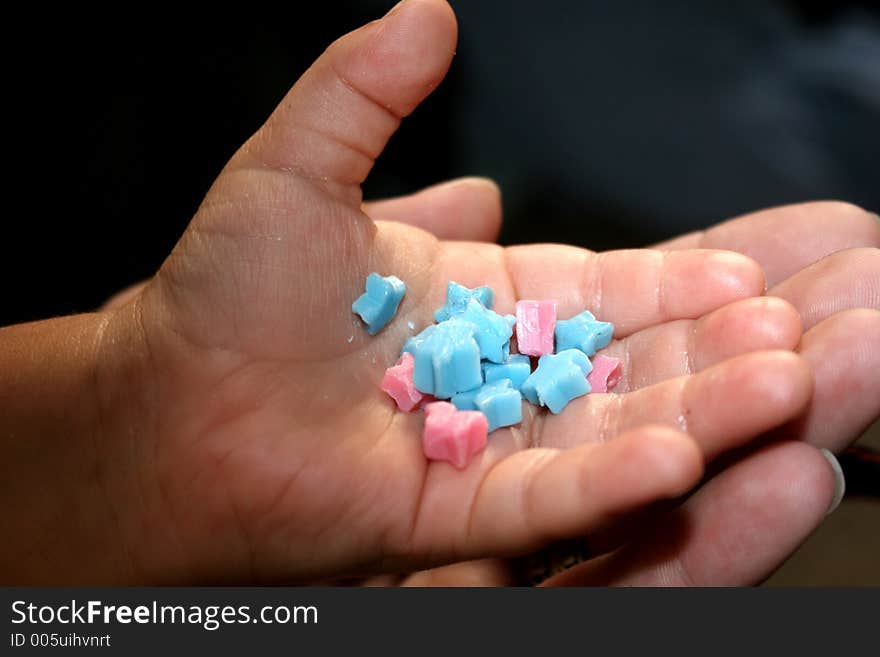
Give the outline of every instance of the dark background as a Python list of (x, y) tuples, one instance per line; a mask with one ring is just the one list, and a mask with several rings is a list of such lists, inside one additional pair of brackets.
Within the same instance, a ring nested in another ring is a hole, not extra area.
[[(840, 198), (877, 210), (880, 202), (880, 15), (871, 2), (649, 1), (600, 2), (452, 0), (460, 22), (460, 45), (448, 79), (391, 140), (364, 189), (368, 198), (408, 192), (450, 177), (471, 174), (493, 176), (502, 186), (505, 202), (504, 242), (567, 241), (597, 249), (641, 245), (763, 206), (821, 198)], [(222, 164), (263, 121), (294, 81), (334, 38), (385, 12), (392, 2), (341, 0), (336, 2), (288, 3), (283, 8), (244, 4), (233, 12), (187, 17), (145, 6), (129, 6), (117, 15), (76, 11), (28, 16), (6, 26), (24, 33), (26, 46), (8, 54), (5, 90), (9, 166), (5, 188), (8, 205), (0, 261), (3, 284), (0, 325), (95, 308), (112, 293), (155, 272), (180, 235)]]

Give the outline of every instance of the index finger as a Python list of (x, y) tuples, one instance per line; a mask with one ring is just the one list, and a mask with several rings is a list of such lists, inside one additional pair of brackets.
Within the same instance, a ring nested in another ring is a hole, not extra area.
[(652, 246), (664, 250), (703, 248), (728, 249), (753, 257), (764, 269), (768, 286), (773, 286), (811, 264), (832, 253), (845, 249), (868, 246), (880, 247), (880, 217), (851, 204), (837, 201), (820, 201), (770, 208), (731, 219), (703, 231), (695, 232)]
[(615, 323), (615, 338), (621, 338), (655, 324), (680, 319), (694, 319), (736, 300), (761, 295), (765, 290), (764, 274), (756, 262), (738, 253), (718, 250), (692, 250), (669, 252), (654, 250), (625, 250), (596, 253), (573, 247), (558, 245), (531, 245), (507, 248), (506, 265), (516, 299), (555, 299), (558, 304), (557, 310), (559, 318), (568, 318), (587, 308), (600, 319)]

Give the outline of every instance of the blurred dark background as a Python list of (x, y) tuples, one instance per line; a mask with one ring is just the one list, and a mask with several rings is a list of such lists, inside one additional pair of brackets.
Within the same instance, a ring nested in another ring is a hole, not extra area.
[[(364, 188), (367, 198), (410, 192), (443, 179), (468, 174), (490, 175), (502, 185), (505, 202), (504, 242), (563, 241), (598, 249), (642, 245), (763, 206), (820, 198), (837, 198), (880, 209), (880, 13), (868, 2), (791, 2), (759, 0), (730, 3), (695, 0), (601, 2), (452, 0), (460, 21), (460, 45), (448, 79), (393, 138)], [(0, 325), (94, 308), (115, 291), (152, 274), (175, 243), (222, 164), (263, 121), (293, 82), (335, 37), (383, 14), (391, 0), (339, 0), (332, 2), (288, 3), (282, 8), (251, 5), (230, 12), (188, 18), (140, 6), (116, 16), (68, 9), (68, 14), (22, 20), (29, 48), (8, 55), (7, 104), (14, 168), (23, 175), (7, 187), (8, 198), (24, 201), (8, 215), (0, 257), (4, 286)]]
[[(405, 193), (448, 178), (473, 174), (495, 177), (504, 192), (504, 242), (563, 241), (599, 249), (643, 245), (764, 206), (833, 197), (880, 210), (880, 12), (874, 2), (653, 0), (597, 1), (451, 0), (461, 24), (458, 53), (446, 82), (402, 125), (364, 187), (367, 199)], [(0, 325), (94, 309), (116, 291), (153, 274), (177, 240), (224, 162), (267, 116), (297, 78), (335, 37), (385, 13), (393, 0), (314, 0), (269, 7), (256, 4), (187, 17), (149, 5), (127, 5), (115, 15), (78, 7), (50, 12), (38, 6), (6, 26), (23, 38), (6, 42), (4, 88), (9, 166), (14, 176), (6, 176), (7, 213), (0, 245)], [(877, 500), (857, 497), (848, 500), (770, 583), (880, 584)], [(868, 443), (880, 448), (880, 428), (876, 423)]]

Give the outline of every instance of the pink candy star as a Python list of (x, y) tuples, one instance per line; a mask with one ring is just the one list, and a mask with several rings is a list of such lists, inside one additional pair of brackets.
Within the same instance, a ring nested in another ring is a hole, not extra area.
[(454, 405), (448, 402), (439, 401), (425, 404), (425, 424), (423, 436), (423, 451), (428, 459), (447, 461), (458, 469), (464, 469), (478, 452), (485, 447), (487, 440), (488, 421), (483, 413), (476, 411), (458, 411)]
[(401, 356), (397, 364), (387, 369), (380, 385), (381, 389), (392, 397), (401, 411), (410, 412), (427, 396), (416, 389), (413, 380), (414, 358), (411, 353), (405, 352)]
[(615, 386), (619, 381), (621, 377), (621, 363), (620, 359), (600, 355), (596, 355), (592, 360), (592, 364), (593, 368), (587, 377), (589, 383), (593, 392), (604, 393)]
[(538, 356), (554, 353), (554, 334), (556, 322), (556, 301), (521, 300), (516, 303), (516, 327), (517, 347), (520, 353), (532, 356)]

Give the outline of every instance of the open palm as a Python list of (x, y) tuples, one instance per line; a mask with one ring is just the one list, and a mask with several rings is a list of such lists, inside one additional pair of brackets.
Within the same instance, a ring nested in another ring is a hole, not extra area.
[[(466, 242), (443, 242), (415, 226), (373, 220), (361, 210), (360, 185), (398, 123), (442, 80), (454, 52), (456, 26), (450, 8), (439, 0), (407, 0), (388, 15), (336, 42), (301, 78), (266, 124), (235, 155), (213, 186), (187, 231), (157, 276), (130, 302), (116, 309), (104, 337), (105, 353), (122, 341), (130, 346), (132, 386), (107, 392), (134, 401), (140, 414), (114, 418), (113, 442), (104, 445), (121, 465), (109, 479), (120, 499), (135, 500), (143, 513), (126, 515), (120, 524), (136, 578), (152, 580), (304, 580), (333, 575), (407, 569), (483, 556), (521, 554), (557, 539), (591, 533), (656, 500), (679, 497), (700, 481), (705, 461), (799, 415), (809, 401), (813, 382), (806, 362), (789, 351), (797, 345), (801, 330), (797, 312), (783, 300), (760, 298), (765, 280), (757, 263), (739, 254), (712, 250), (589, 252), (556, 244), (509, 248)], [(579, 398), (557, 417), (529, 408), (522, 426), (492, 433), (487, 449), (462, 473), (443, 463), (428, 463), (420, 451), (421, 414), (401, 414), (377, 386), (385, 368), (395, 362), (405, 338), (429, 323), (449, 280), (494, 288), (498, 312), (511, 312), (518, 298), (556, 298), (561, 318), (588, 309), (616, 326), (617, 349), (626, 354), (624, 392)], [(349, 309), (371, 271), (399, 276), (409, 287), (396, 319), (377, 336), (370, 337)]]
[[(704, 247), (736, 249), (756, 259), (768, 274), (768, 295), (792, 304), (805, 331), (796, 349), (812, 369), (816, 385), (809, 406), (802, 415), (741, 450), (680, 505), (662, 505), (628, 517), (621, 524), (557, 546), (517, 562), (483, 559), (414, 573), (371, 578), (368, 584), (445, 585), (509, 585), (531, 580), (587, 557), (588, 561), (546, 580), (547, 585), (753, 585), (771, 574), (822, 521), (830, 505), (839, 502), (842, 490), (831, 493), (828, 464), (816, 448), (839, 452), (856, 440), (868, 425), (880, 416), (880, 379), (873, 375), (880, 364), (880, 296), (880, 221), (855, 205), (839, 202), (813, 202), (762, 210), (653, 247), (664, 250)], [(737, 321), (728, 311), (757, 303), (753, 300), (734, 304), (695, 322), (682, 322), (692, 333), (725, 342), (735, 339)], [(606, 351), (629, 361), (628, 353), (645, 349), (670, 330), (666, 324), (612, 343)], [(739, 314), (748, 331), (787, 331), (784, 315), (758, 317)], [(651, 382), (687, 372), (689, 358), (652, 371)], [(641, 375), (625, 378), (615, 390), (624, 393), (646, 383)], [(698, 357), (707, 340), (688, 340), (688, 348)], [(498, 217), (483, 209), (483, 224), (497, 226)], [(708, 329), (725, 315), (726, 334)], [(461, 234), (460, 227), (436, 224), (434, 230)], [(395, 200), (392, 209), (405, 203)]]

